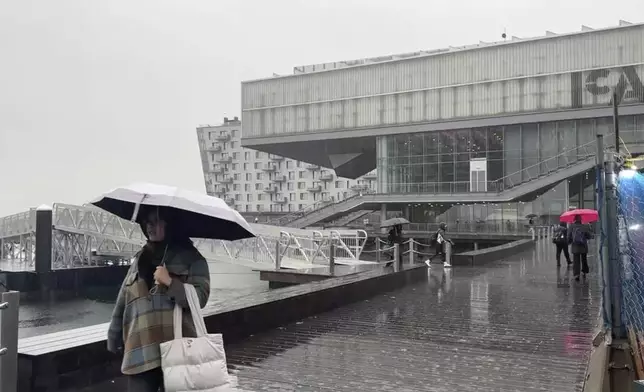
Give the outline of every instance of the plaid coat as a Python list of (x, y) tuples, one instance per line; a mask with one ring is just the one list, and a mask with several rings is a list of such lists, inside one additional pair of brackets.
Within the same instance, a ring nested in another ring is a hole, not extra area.
[[(123, 351), (122, 372), (127, 375), (138, 374), (161, 366), (160, 343), (174, 339), (173, 322), (173, 311), (175, 303), (189, 310), (183, 283), (192, 284), (196, 289), (201, 307), (204, 307), (208, 300), (210, 289), (210, 282), (208, 264), (195, 247), (176, 250), (168, 249), (164, 259), (164, 263), (172, 278), (172, 282), (169, 288), (161, 288), (154, 294), (149, 293), (149, 288), (144, 279), (138, 279), (138, 262), (141, 251), (136, 255), (119, 292), (108, 331), (108, 350), (117, 353)], [(195, 330), (189, 311), (183, 311), (183, 336), (188, 337), (195, 337)]]

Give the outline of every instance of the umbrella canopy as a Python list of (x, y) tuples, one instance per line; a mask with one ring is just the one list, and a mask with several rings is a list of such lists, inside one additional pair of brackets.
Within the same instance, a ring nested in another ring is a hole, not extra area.
[(539, 215), (533, 213), (529, 214), (525, 216), (528, 219), (535, 218), (539, 217), (537, 216)]
[(409, 221), (405, 219), (400, 217), (395, 217), (397, 218), (393, 218), (385, 220), (380, 223), (380, 227), (389, 227), (399, 225), (403, 225), (411, 223)]
[(252, 230), (247, 222), (238, 212), (231, 208), (221, 199), (203, 194), (168, 186), (145, 183), (139, 183), (124, 187), (120, 187), (110, 191), (90, 203), (123, 219), (134, 221), (141, 223), (151, 209), (161, 207), (167, 212), (166, 218), (173, 229), (188, 237), (195, 238), (207, 238), (227, 240), (235, 240), (254, 237)]
[(570, 223), (574, 223), (575, 216), (580, 215), (583, 223), (585, 224), (595, 222), (599, 219), (598, 213), (596, 210), (588, 209), (575, 209), (568, 211), (564, 212), (560, 217), (560, 222)]

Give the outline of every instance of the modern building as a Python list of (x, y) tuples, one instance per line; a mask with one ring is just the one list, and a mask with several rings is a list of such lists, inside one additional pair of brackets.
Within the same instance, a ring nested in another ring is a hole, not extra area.
[(370, 173), (357, 180), (338, 177), (333, 170), (276, 155), (241, 147), (242, 124), (238, 117), (232, 119), (224, 118), (223, 124), (215, 126), (206, 125), (197, 128), (197, 132), (207, 193), (221, 198), (241, 213), (262, 214), (266, 216), (282, 214), (346, 199), (351, 196), (375, 188), (375, 173)]
[(310, 212), (297, 223), (308, 226), (359, 209), (401, 210), (415, 222), (451, 221), (481, 221), (520, 222), (533, 213), (545, 224), (570, 207), (593, 207), (595, 191), (593, 170), (596, 133), (607, 135), (613, 133), (611, 99), (615, 92), (620, 100), (620, 121), (623, 141), (635, 152), (644, 141), (644, 25), (621, 21), (617, 27), (598, 29), (583, 27), (581, 32), (562, 34), (547, 32), (545, 36), (533, 38), (512, 38), (501, 42), (485, 43), (369, 59), (296, 67), (292, 75), (242, 82), (243, 145), (261, 151), (335, 169), (339, 175), (356, 178), (377, 168), (377, 192), (341, 202), (335, 207)]

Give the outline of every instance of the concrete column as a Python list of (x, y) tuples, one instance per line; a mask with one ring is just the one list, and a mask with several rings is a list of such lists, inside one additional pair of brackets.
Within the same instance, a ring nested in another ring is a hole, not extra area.
[(52, 232), (53, 228), (53, 215), (52, 208), (46, 205), (42, 205), (36, 209), (36, 234), (35, 263), (35, 270), (37, 274), (52, 272), (52, 254), (53, 236)]
[(405, 205), (403, 209), (403, 215), (405, 219), (410, 220), (410, 207), (409, 205)]
[(381, 222), (387, 219), (387, 205), (385, 204), (381, 204), (381, 215), (380, 213)]
[(479, 246), (478, 242), (474, 242), (474, 249), (476, 252), (479, 248)]
[(16, 291), (11, 291), (0, 294), (0, 381), (0, 392), (17, 392), (18, 358), (17, 350), (18, 346), (19, 304), (20, 293)]

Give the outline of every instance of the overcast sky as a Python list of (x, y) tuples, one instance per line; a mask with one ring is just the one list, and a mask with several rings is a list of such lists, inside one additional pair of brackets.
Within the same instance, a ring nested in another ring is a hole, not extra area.
[(604, 27), (616, 25), (619, 19), (644, 18), (643, 0), (538, 0), (462, 0), (458, 1), (396, 0), (69, 0), (0, 0), (0, 216), (55, 202), (82, 203), (112, 187), (136, 181), (158, 182), (204, 191), (195, 127), (207, 123), (213, 124), (240, 114), (240, 81), (292, 72), (292, 66), (343, 60), (498, 40), (505, 29), (509, 36), (542, 36), (545, 30), (568, 32), (579, 30), (581, 25)]

